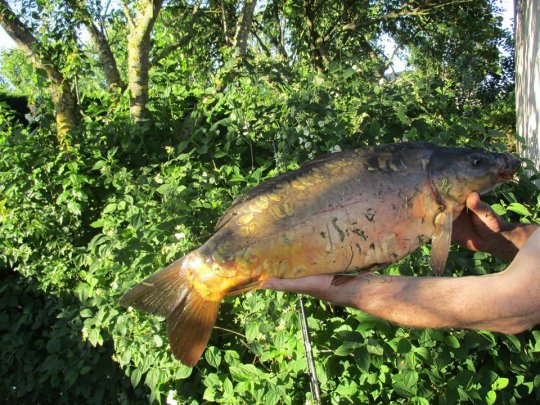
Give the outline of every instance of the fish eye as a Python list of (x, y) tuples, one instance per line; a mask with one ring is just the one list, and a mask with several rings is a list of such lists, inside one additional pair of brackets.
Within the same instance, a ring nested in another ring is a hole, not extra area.
[(482, 165), (483, 161), (482, 157), (476, 156), (472, 159), (473, 166), (477, 166), (475, 167)]

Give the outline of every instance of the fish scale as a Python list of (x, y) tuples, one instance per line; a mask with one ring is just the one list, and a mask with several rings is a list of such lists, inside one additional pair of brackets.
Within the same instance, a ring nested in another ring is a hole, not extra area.
[(166, 317), (169, 340), (174, 355), (184, 363), (192, 367), (199, 359), (207, 343), (218, 313), (220, 301), (227, 295), (235, 295), (259, 287), (269, 277), (292, 278), (321, 274), (335, 274), (380, 268), (398, 261), (428, 241), (432, 241), (432, 267), (438, 274), (444, 269), (450, 244), (452, 220), (463, 210), (466, 198), (472, 192), (485, 192), (497, 184), (511, 178), (519, 167), (519, 161), (510, 155), (471, 148), (446, 148), (426, 143), (397, 143), (341, 152), (324, 156), (307, 163), (300, 168), (262, 183), (234, 202), (218, 223), (214, 235), (202, 246), (149, 277), (126, 293), (120, 300), (121, 304)]

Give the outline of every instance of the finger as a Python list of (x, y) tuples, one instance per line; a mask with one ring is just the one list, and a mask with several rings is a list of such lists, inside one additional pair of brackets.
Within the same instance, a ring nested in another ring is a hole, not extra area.
[(468, 197), (466, 202), (467, 208), (480, 217), (483, 218), (493, 217), (495, 219), (499, 218), (494, 212), (490, 205), (482, 201), (481, 200), (477, 192), (472, 192)]
[(271, 278), (265, 281), (261, 288), (266, 289), (270, 289), (278, 291), (303, 293), (312, 295), (324, 293), (329, 290), (333, 276), (310, 276), (296, 279), (287, 279)]

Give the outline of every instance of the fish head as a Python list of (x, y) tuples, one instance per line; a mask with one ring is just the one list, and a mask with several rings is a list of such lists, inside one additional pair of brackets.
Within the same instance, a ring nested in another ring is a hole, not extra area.
[(464, 204), (469, 194), (473, 192), (484, 193), (488, 191), (498, 184), (511, 179), (520, 167), (520, 161), (508, 153), (497, 153), (478, 148), (437, 148), (432, 155), (429, 164), (429, 174), (434, 192), (447, 204)]

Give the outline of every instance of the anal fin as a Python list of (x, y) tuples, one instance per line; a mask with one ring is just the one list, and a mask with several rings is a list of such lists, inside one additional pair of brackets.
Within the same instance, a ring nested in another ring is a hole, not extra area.
[(260, 287), (262, 283), (258, 276), (257, 278), (250, 278), (242, 283), (228, 290), (226, 294), (228, 296), (235, 296), (248, 291), (255, 289), (260, 288)]

